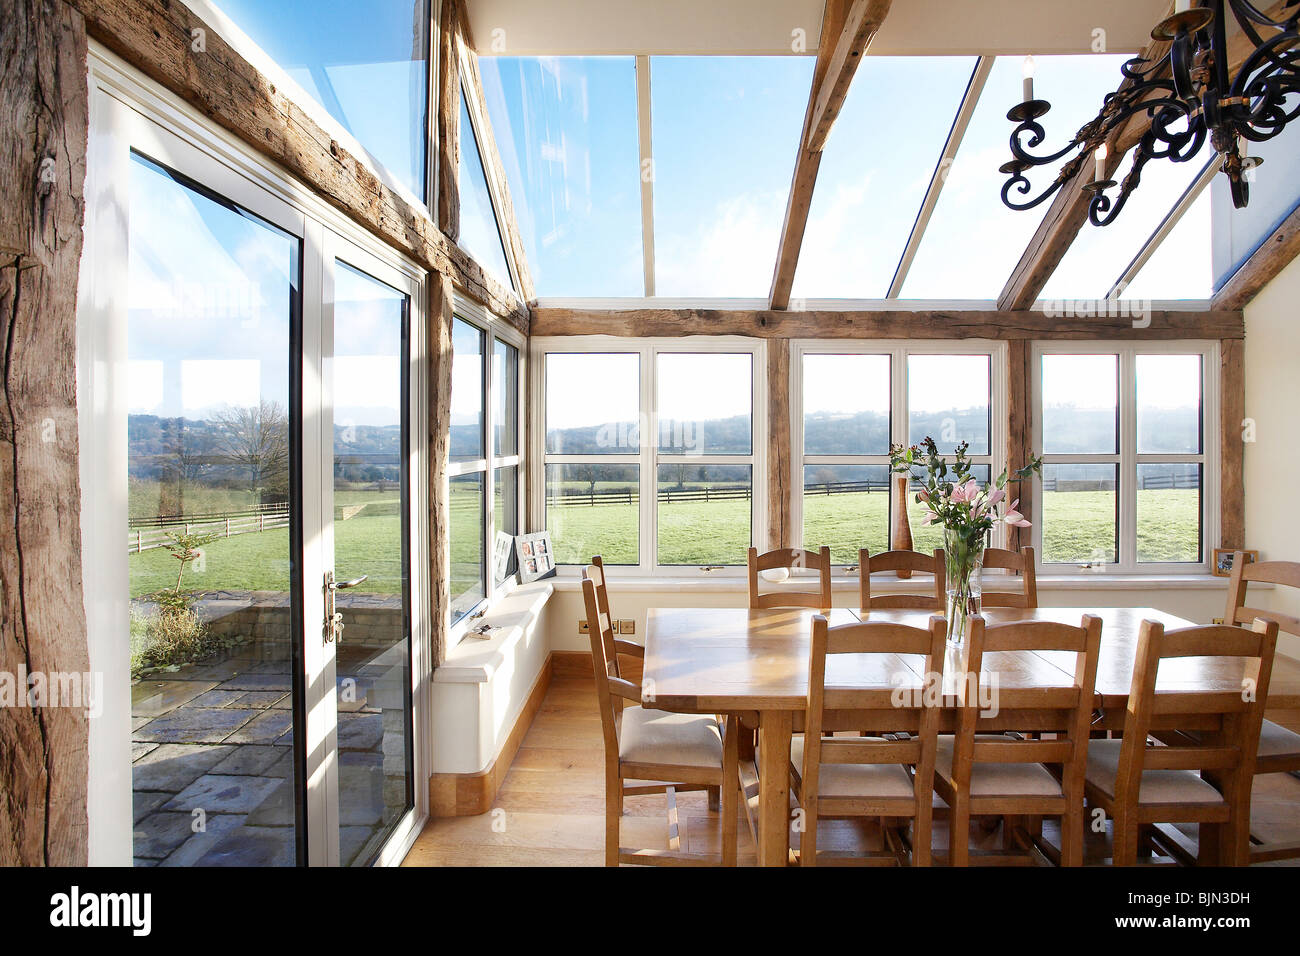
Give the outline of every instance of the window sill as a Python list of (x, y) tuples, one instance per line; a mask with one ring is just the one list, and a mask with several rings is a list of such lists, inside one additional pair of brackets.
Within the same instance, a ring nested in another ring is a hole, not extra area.
[(469, 632), (453, 647), (448, 650), (445, 662), (433, 670), (434, 683), (487, 683), (510, 658), (514, 646), (534, 628), (547, 602), (555, 589), (552, 585), (556, 578), (515, 587), (489, 608), (484, 615), (473, 622), (473, 626), (487, 624), (492, 628), (484, 638)]
[[(1154, 575), (1132, 574), (1080, 573), (1068, 575), (1038, 575), (1037, 582), (1039, 591), (1052, 590), (1224, 590), (1230, 579), (1209, 574), (1176, 574)], [(610, 587), (629, 593), (667, 591), (691, 593), (747, 592), (747, 580), (743, 574), (721, 574), (697, 578), (675, 577), (654, 577), (635, 575), (621, 577), (611, 573), (609, 577)], [(899, 581), (891, 574), (877, 574), (872, 577), (873, 585), (900, 591), (928, 592), (934, 587), (927, 576)], [(549, 580), (557, 592), (581, 591), (581, 579), (576, 576), (558, 576)], [(859, 586), (858, 576), (839, 575), (832, 578), (832, 592), (857, 591)], [(802, 579), (778, 584), (764, 583), (764, 590), (806, 590), (810, 584)], [(986, 572), (985, 584), (999, 579)], [(1252, 588), (1267, 588), (1269, 585), (1252, 585)]]

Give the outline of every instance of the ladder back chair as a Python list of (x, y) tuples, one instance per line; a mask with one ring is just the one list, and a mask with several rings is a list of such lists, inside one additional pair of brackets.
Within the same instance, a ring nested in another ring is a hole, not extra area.
[[(913, 551), (886, 551), (871, 555), (868, 549), (859, 549), (860, 607), (865, 613), (873, 609), (915, 609), (944, 613), (946, 578), (944, 549), (937, 549), (930, 555)], [(934, 586), (932, 594), (914, 593), (872, 593), (870, 577), (874, 572), (905, 571), (932, 574)]]
[[(1089, 805), (1102, 808), (1113, 821), (1113, 864), (1135, 865), (1142, 836), (1157, 824), (1196, 823), (1200, 825), (1199, 861), (1242, 866), (1249, 862), (1249, 809), (1256, 754), (1277, 637), (1277, 622), (1260, 620), (1250, 630), (1223, 625), (1184, 628), (1166, 632), (1160, 622), (1142, 621), (1121, 740), (1092, 740), (1087, 757), (1086, 790)], [(1225, 667), (1225, 689), (1209, 691), (1156, 690), (1161, 663), (1187, 657), (1239, 659), (1215, 661)], [(1162, 745), (1152, 746), (1147, 742), (1153, 730), (1161, 730)], [(1179, 732), (1188, 730), (1199, 731), (1194, 738)], [(1217, 723), (1219, 730), (1204, 730)]]
[[(944, 686), (957, 696), (958, 721), (956, 734), (939, 736), (934, 787), (950, 808), (949, 864), (957, 867), (970, 864), (969, 829), (970, 817), (994, 816), (1004, 818), (1004, 853), (976, 856), (979, 864), (1022, 864), (1035, 862), (1033, 848), (1058, 866), (1083, 865), (1084, 817), (1084, 779), (1102, 627), (1101, 619), (1085, 614), (1079, 626), (1047, 621), (1028, 621), (989, 627), (979, 615), (973, 617), (964, 660), (956, 650)], [(982, 678), (996, 673), (987, 655), (1002, 652), (1038, 652), (1073, 652), (1074, 675), (1056, 687), (1004, 688)], [(981, 732), (983, 685), (995, 694), (988, 709), (1024, 711), (1023, 726), (1008, 726), (1014, 718), (1002, 714), (998, 732)], [(1040, 834), (1015, 822), (1021, 818), (1038, 819), (1045, 816), (1061, 818), (1060, 849), (1043, 842)], [(1038, 739), (1044, 733), (1054, 735), (1052, 739)]]
[(1036, 584), (1035, 553), (1033, 548), (1025, 547), (1017, 551), (990, 547), (984, 551), (983, 569), (1000, 569), (1018, 572), (1022, 582), (1022, 588), (1019, 592), (1011, 591), (991, 591), (985, 586), (981, 600), (982, 607), (997, 607), (1037, 609), (1039, 605)]
[[(829, 547), (823, 546), (816, 552), (803, 549), (777, 549), (760, 554), (756, 548), (749, 547), (747, 561), (749, 605), (751, 609), (801, 607), (828, 611), (831, 607), (831, 557)], [(778, 569), (793, 571), (804, 569), (815, 570), (818, 575), (818, 590), (812, 591), (778, 590), (765, 593), (759, 593), (759, 576), (762, 571)]]
[[(792, 789), (805, 813), (799, 860), (804, 867), (818, 864), (818, 821), (824, 817), (869, 817), (912, 821), (910, 840), (889, 826), (884, 828), (889, 852), (867, 856), (867, 862), (894, 863), (909, 859), (914, 866), (929, 866), (931, 861), (932, 781), (941, 702), (918, 684), (913, 699), (897, 709), (897, 721), (912, 732), (906, 739), (870, 737), (840, 738), (822, 736), (836, 727), (836, 718), (852, 720), (853, 708), (866, 708), (871, 691), (834, 691), (834, 711), (828, 713), (825, 680), (828, 656), (847, 654), (888, 655), (912, 654), (924, 656), (926, 677), (941, 680), (947, 626), (941, 616), (931, 616), (927, 630), (888, 622), (868, 622), (829, 627), (824, 615), (813, 616), (809, 664), (809, 685), (804, 734), (792, 741), (791, 762)], [(822, 854), (828, 858), (844, 859), (842, 855)]]
[[(607, 616), (599, 611), (594, 576), (599, 573), (595, 566), (588, 566), (582, 582), (605, 753), (606, 820), (605, 865), (617, 867), (620, 863), (734, 866), (736, 862), (739, 776), (738, 763), (738, 722), (732, 717), (721, 723), (715, 716), (671, 713), (641, 707), (641, 687), (617, 675), (616, 652), (644, 656), (641, 646), (615, 639)], [(721, 790), (721, 856), (681, 852), (676, 814), (676, 793), (707, 790)], [(667, 849), (630, 849), (620, 846), (624, 796), (666, 793), (669, 824)]]
[[(1245, 552), (1234, 552), (1233, 568), (1228, 593), (1228, 601), (1224, 622), (1231, 625), (1252, 625), (1255, 619), (1273, 620), (1281, 631), (1300, 637), (1300, 618), (1276, 612), (1245, 606), (1248, 582), (1266, 583), (1300, 589), (1300, 563), (1280, 561), (1248, 563)], [(1262, 725), (1255, 774), (1289, 773), (1300, 778), (1300, 735), (1266, 718)], [(1300, 858), (1300, 842), (1252, 845), (1251, 854), (1252, 863)]]

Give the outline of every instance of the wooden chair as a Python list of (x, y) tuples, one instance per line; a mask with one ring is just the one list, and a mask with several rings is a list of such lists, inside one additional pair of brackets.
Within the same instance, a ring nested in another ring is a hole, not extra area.
[[(1251, 630), (1221, 625), (1185, 628), (1167, 632), (1159, 622), (1142, 622), (1121, 740), (1092, 740), (1087, 759), (1086, 792), (1089, 804), (1103, 809), (1113, 820), (1113, 864), (1135, 865), (1142, 835), (1159, 823), (1196, 823), (1200, 825), (1199, 862), (1244, 865), (1249, 862), (1249, 808), (1255, 761), (1278, 631), (1277, 622), (1257, 620)], [(1216, 691), (1156, 691), (1161, 661), (1186, 657), (1243, 658), (1241, 684)], [(1194, 740), (1176, 732), (1220, 724), (1221, 730), (1204, 732)], [(1148, 739), (1153, 729), (1161, 731), (1165, 744), (1150, 747)]]
[[(950, 675), (944, 686), (957, 695), (958, 723), (956, 735), (939, 737), (934, 787), (950, 808), (949, 864), (957, 867), (970, 863), (969, 826), (971, 816), (1000, 816), (1005, 820), (1004, 847), (1030, 852), (981, 855), (975, 859), (980, 864), (1033, 863), (1032, 847), (1062, 867), (1083, 865), (1084, 815), (1084, 780), (1102, 623), (1100, 619), (1085, 614), (1079, 627), (1040, 620), (988, 627), (978, 614), (972, 619), (964, 671)], [(1027, 726), (1009, 729), (1028, 733), (980, 733), (979, 679), (987, 654), (1005, 651), (1041, 651), (1072, 652), (1075, 656), (1073, 681), (1065, 686), (997, 691), (994, 703), (1000, 708), (1028, 709)], [(1061, 843), (1059, 850), (1016, 822), (1018, 818), (1040, 819), (1047, 815), (1061, 818)], [(1035, 739), (1041, 733), (1055, 734), (1054, 739)]]
[[(714, 716), (671, 713), (642, 708), (640, 687), (618, 676), (617, 653), (644, 658), (643, 647), (614, 637), (608, 616), (599, 611), (595, 578), (600, 572), (594, 565), (587, 567), (582, 584), (604, 740), (606, 775), (606, 815), (605, 860), (608, 867), (622, 863), (732, 866), (736, 865), (738, 805), (738, 721), (731, 717), (722, 726)], [(675, 801), (677, 792), (706, 791), (720, 789), (722, 827), (720, 856), (675, 852), (680, 847)], [(665, 850), (621, 848), (621, 820), (624, 796), (665, 792), (668, 801), (669, 848)], [(628, 787), (626, 780), (644, 782)]]
[[(831, 609), (831, 559), (829, 547), (823, 546), (816, 552), (800, 549), (778, 549), (759, 554), (756, 548), (749, 548), (747, 557), (749, 604), (750, 609), (799, 607), (826, 610)], [(803, 591), (781, 590), (760, 594), (758, 585), (760, 571), (779, 569), (794, 570), (799, 568), (817, 570), (819, 577), (818, 591)]]
[(1039, 608), (1036, 584), (1035, 555), (1033, 548), (1026, 547), (1018, 551), (990, 547), (984, 551), (983, 569), (1001, 569), (1018, 572), (1022, 580), (1022, 590), (1018, 592), (983, 590), (981, 602), (983, 607), (1000, 607), (1034, 609)]
[[(864, 613), (873, 609), (908, 609), (931, 610), (944, 614), (946, 573), (944, 550), (936, 549), (931, 556), (913, 551), (888, 551), (871, 555), (868, 549), (859, 549), (860, 607)], [(872, 595), (870, 578), (872, 573), (899, 570), (931, 574), (934, 579), (933, 594), (902, 593)]]
[[(1233, 568), (1224, 620), (1229, 625), (1252, 624), (1257, 618), (1277, 622), (1280, 631), (1300, 637), (1300, 619), (1280, 613), (1245, 606), (1247, 586), (1251, 581), (1300, 588), (1300, 562), (1271, 562), (1249, 563), (1245, 553), (1239, 551), (1234, 554)], [(1300, 777), (1300, 735), (1266, 718), (1262, 725), (1255, 774), (1288, 773)], [(1300, 842), (1254, 845), (1251, 850), (1251, 862), (1259, 862), (1300, 858)], [(1252, 843), (1263, 844), (1252, 837)]]
[(910, 842), (888, 827), (885, 838), (894, 852), (867, 856), (869, 862), (898, 862), (909, 857), (914, 866), (929, 866), (931, 859), (932, 782), (940, 708), (938, 699), (918, 691), (916, 700), (896, 710), (897, 721), (913, 733), (906, 739), (823, 737), (823, 733), (836, 729), (836, 715), (867, 706), (868, 691), (836, 691), (835, 712), (826, 712), (825, 677), (827, 656), (842, 654), (915, 654), (925, 656), (924, 675), (942, 675), (946, 628), (943, 617), (931, 616), (928, 630), (885, 622), (855, 623), (830, 628), (824, 615), (813, 617), (809, 669), (810, 673), (804, 736), (792, 740), (791, 767), (793, 790), (804, 812), (799, 861), (804, 867), (818, 864), (818, 820), (824, 817), (873, 817), (913, 821)]

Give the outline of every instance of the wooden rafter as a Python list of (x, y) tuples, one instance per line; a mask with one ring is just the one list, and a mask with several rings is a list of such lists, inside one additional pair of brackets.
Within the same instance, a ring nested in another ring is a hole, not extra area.
[(1144, 340), (1233, 339), (1245, 337), (1241, 311), (1163, 310), (1144, 314), (1138, 322), (1125, 314), (1094, 316), (1054, 316), (1031, 311), (962, 310), (794, 311), (772, 310), (646, 309), (621, 310), (539, 307), (532, 311), (531, 333), (539, 336), (594, 335), (599, 334), (632, 337), (675, 337), (693, 335), (741, 335), (762, 338), (897, 339), (955, 340), (976, 338), (1011, 341), (1025, 339), (1095, 340), (1101, 338)]
[(850, 5), (844, 0), (827, 0), (811, 90), (782, 228), (769, 302), (773, 309), (788, 309), (795, 274), (825, 139), (842, 106), (856, 69), (890, 7), (890, 0), (856, 0)]
[(1300, 206), (1296, 206), (1276, 229), (1237, 270), (1213, 298), (1213, 308), (1243, 309), (1252, 298), (1300, 254)]

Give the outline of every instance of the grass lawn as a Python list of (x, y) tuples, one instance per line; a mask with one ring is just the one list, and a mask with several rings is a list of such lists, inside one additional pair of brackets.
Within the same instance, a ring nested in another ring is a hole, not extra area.
[[(665, 565), (743, 564), (750, 537), (750, 501), (742, 500), (673, 503), (659, 506), (659, 561)], [(392, 492), (347, 492), (337, 505), (369, 504), (351, 519), (335, 521), (336, 570), (341, 578), (368, 573), (365, 592), (400, 594), (400, 532), (397, 495)], [(203, 566), (186, 572), (185, 586), (197, 590), (287, 590), (289, 573), (287, 528), (217, 540), (206, 547)], [(612, 564), (636, 564), (638, 553), (639, 512), (635, 504), (551, 507), (547, 517), (560, 564), (584, 564), (596, 553)], [(1047, 494), (1044, 503), (1044, 559), (1050, 563), (1075, 563), (1097, 558), (1113, 560), (1115, 494), (1107, 492), (1058, 492)], [(888, 532), (888, 495), (877, 493), (808, 496), (804, 509), (804, 540), (811, 546), (830, 545), (835, 563), (856, 563), (858, 547), (884, 550)], [(1193, 489), (1138, 491), (1138, 549), (1143, 561), (1197, 561), (1199, 496)], [(452, 593), (457, 596), (481, 587), (479, 574), (484, 546), (479, 528), (478, 495), (453, 489), (451, 500)], [(177, 563), (164, 549), (129, 556), (132, 597), (174, 585)], [(928, 551), (943, 544), (940, 530), (920, 527), (922, 508), (910, 504), (915, 549)]]

